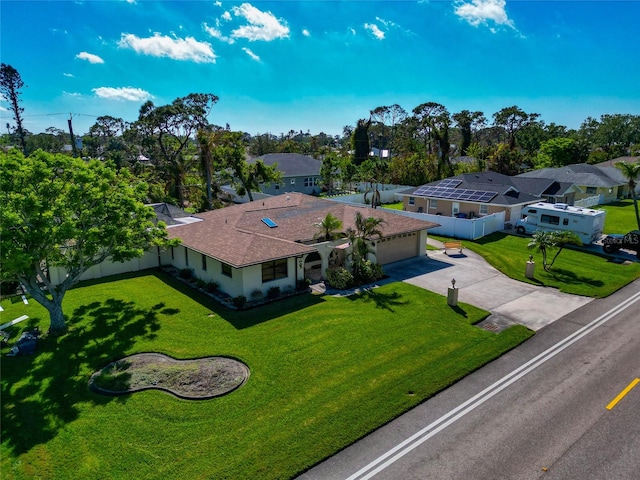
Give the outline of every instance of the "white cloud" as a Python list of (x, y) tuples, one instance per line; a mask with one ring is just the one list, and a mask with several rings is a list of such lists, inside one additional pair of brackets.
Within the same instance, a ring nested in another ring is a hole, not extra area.
[(222, 6), (222, 3), (220, 1), (216, 1), (215, 3), (214, 1), (214, 5), (220, 7)]
[(310, 35), (310, 34), (309, 30), (305, 28), (305, 29), (302, 30), (302, 34), (307, 37), (311, 36)]
[(254, 60), (260, 62), (260, 57), (252, 52), (249, 48), (244, 47), (244, 48), (241, 49)]
[(165, 36), (155, 33), (153, 37), (141, 38), (133, 34), (123, 33), (118, 44), (120, 48), (130, 48), (139, 53), (159, 57), (167, 57), (175, 60), (188, 61), (192, 61), (198, 63), (215, 63), (216, 56), (211, 46), (208, 42), (200, 42), (191, 37), (181, 38)]
[(232, 19), (232, 17), (229, 11), (225, 11), (220, 17), (226, 21), (231, 21)]
[(64, 73), (63, 71), (63, 76), (71, 78), (72, 78), (76, 77), (74, 75), (69, 73)]
[(150, 93), (139, 88), (129, 87), (121, 87), (117, 88), (109, 87), (100, 87), (92, 89), (92, 90), (98, 97), (106, 99), (122, 101), (146, 101), (153, 97)]
[(486, 25), (490, 21), (498, 25), (505, 25), (515, 29), (513, 22), (509, 17), (505, 9), (506, 5), (506, 0), (471, 0), (471, 3), (458, 3), (453, 12), (473, 26)]
[(232, 31), (232, 37), (237, 38), (244, 38), (250, 41), (271, 41), (280, 38), (288, 38), (290, 31), (284, 20), (278, 19), (270, 12), (263, 12), (248, 3), (244, 3), (238, 7), (233, 7), (232, 10), (235, 16), (244, 18), (250, 23)]
[(206, 22), (205, 24), (204, 22), (203, 27), (206, 33), (215, 38), (225, 42), (231, 44), (235, 43), (235, 40), (231, 38), (224, 35), (223, 34), (218, 28), (209, 26)]
[(79, 52), (81, 53), (77, 54), (75, 58), (88, 61), (89, 63), (96, 64), (103, 64), (104, 60), (98, 56), (87, 52)]
[(376, 37), (379, 40), (383, 40), (385, 37), (385, 33), (382, 31), (380, 29), (376, 24), (364, 23), (364, 28), (370, 31), (372, 35)]

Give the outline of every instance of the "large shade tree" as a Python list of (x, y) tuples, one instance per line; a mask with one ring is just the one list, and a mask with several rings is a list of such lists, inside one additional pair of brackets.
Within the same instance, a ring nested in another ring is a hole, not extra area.
[[(93, 160), (88, 162), (69, 156), (38, 151), (26, 158), (15, 149), (8, 153), (0, 153), (0, 167), (3, 174), (0, 179), (0, 279), (19, 281), (33, 298), (47, 309), (50, 315), (50, 332), (57, 334), (64, 332), (66, 327), (62, 304), (65, 293), (79, 281), (83, 273), (93, 266), (107, 260), (121, 262), (142, 256), (146, 250), (154, 246), (170, 245), (164, 224), (153, 222), (155, 215), (153, 209), (142, 204), (147, 189), (146, 184), (134, 180), (124, 168), (118, 173), (114, 166)], [(49, 270), (53, 267), (61, 267), (67, 274), (59, 285), (52, 283)]]
[(140, 109), (138, 120), (132, 124), (132, 128), (142, 146), (147, 146), (153, 149), (147, 154), (166, 175), (168, 193), (176, 198), (180, 206), (185, 206), (185, 180), (188, 173), (194, 166), (196, 134), (199, 130), (209, 128), (210, 124), (207, 117), (218, 100), (218, 96), (211, 94), (193, 93), (183, 97), (177, 98), (169, 105), (157, 106), (150, 101), (146, 102)]

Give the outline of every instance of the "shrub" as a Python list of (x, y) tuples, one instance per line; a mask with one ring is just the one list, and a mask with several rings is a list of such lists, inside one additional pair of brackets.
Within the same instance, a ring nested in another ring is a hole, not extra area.
[(233, 303), (237, 308), (241, 308), (245, 306), (247, 301), (247, 299), (244, 295), (240, 295), (238, 296), (233, 298)]
[(273, 299), (277, 298), (280, 294), (280, 288), (279, 286), (270, 287), (267, 293), (267, 298), (269, 299)]
[(258, 289), (255, 289), (251, 294), (251, 299), (254, 300), (258, 300), (262, 299), (264, 295), (262, 291)]
[(215, 293), (219, 288), (219, 283), (215, 281), (208, 281), (205, 286), (205, 290), (210, 293)]
[(347, 269), (340, 267), (327, 270), (327, 280), (332, 287), (338, 289), (344, 289), (352, 286), (353, 282), (353, 276)]
[(184, 268), (179, 271), (179, 277), (183, 279), (191, 279), (193, 276), (193, 270), (192, 270), (188, 268)]
[(360, 272), (361, 276), (359, 280), (363, 283), (370, 283), (375, 281), (383, 277), (384, 273), (381, 266), (377, 263), (373, 263), (368, 260), (362, 263)]
[(311, 283), (312, 282), (308, 279), (303, 279), (305, 280), (298, 280), (296, 284), (296, 288), (297, 290), (302, 291), (307, 289)]

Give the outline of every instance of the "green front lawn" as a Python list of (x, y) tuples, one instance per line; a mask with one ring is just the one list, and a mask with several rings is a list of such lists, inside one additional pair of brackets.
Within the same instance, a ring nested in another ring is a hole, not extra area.
[[(481, 255), (495, 268), (512, 278), (525, 282), (557, 288), (562, 292), (598, 298), (607, 296), (640, 277), (640, 263), (620, 264), (609, 261), (608, 256), (568, 248), (564, 248), (555, 262), (550, 272), (545, 272), (542, 266), (542, 255), (534, 250), (528, 250), (529, 237), (521, 237), (497, 232), (475, 241), (463, 240), (463, 246)], [(536, 263), (535, 278), (531, 280), (525, 277), (525, 270), (529, 255), (533, 255), (533, 259)], [(548, 253), (548, 260), (551, 260), (556, 251)]]
[[(471, 306), (447, 307), (446, 298), (404, 283), (394, 283), (351, 298), (300, 296), (245, 312), (230, 312), (161, 273), (121, 276), (118, 280), (89, 283), (68, 292), (64, 307), (71, 321), (68, 335), (41, 340), (36, 355), (7, 358), (8, 346), (2, 349), (1, 469), (3, 478), (104, 479), (284, 479), (293, 477), (525, 340), (533, 333), (519, 325), (497, 334), (472, 326), (488, 313)], [(92, 393), (87, 386), (90, 375), (110, 362), (135, 352), (157, 351), (182, 359), (224, 354), (244, 361), (252, 372), (246, 385), (228, 395), (207, 401), (185, 401), (157, 390), (111, 398)], [(38, 323), (43, 331), (49, 326), (46, 311), (37, 304), (3, 301), (2, 323), (26, 313), (31, 318), (15, 327), (11, 345), (21, 329)]]
[(605, 219), (604, 233), (620, 233), (625, 234), (638, 228), (633, 200), (623, 200), (613, 203), (604, 205), (600, 205), (596, 208), (607, 211)]

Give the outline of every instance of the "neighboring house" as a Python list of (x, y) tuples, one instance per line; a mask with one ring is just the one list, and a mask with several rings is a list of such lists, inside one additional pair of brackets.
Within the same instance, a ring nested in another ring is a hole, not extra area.
[[(640, 156), (624, 156), (596, 164), (596, 166), (601, 167), (612, 167), (617, 168), (615, 164), (622, 163), (629, 163), (631, 164), (636, 163), (640, 163)], [(636, 181), (636, 196), (640, 195), (640, 181)], [(631, 192), (627, 189), (625, 192), (630, 196)], [(628, 185), (628, 181), (626, 178), (625, 180)]]
[(515, 178), (540, 179), (555, 180), (559, 182), (572, 183), (580, 189), (576, 192), (575, 201), (590, 197), (600, 196), (599, 204), (603, 204), (613, 202), (620, 198), (629, 197), (628, 181), (617, 167), (609, 166), (603, 166), (581, 163), (555, 168), (546, 168), (530, 171), (519, 175)]
[(295, 288), (298, 282), (307, 278), (322, 279), (330, 266), (349, 265), (350, 246), (347, 237), (329, 241), (316, 238), (321, 230), (316, 226), (329, 212), (342, 221), (344, 231), (355, 228), (355, 212), (385, 220), (381, 227), (384, 237), (371, 239), (369, 243), (372, 252), (371, 259), (382, 265), (425, 254), (427, 230), (437, 224), (367, 207), (344, 204), (297, 193), (289, 193), (254, 202), (245, 203), (198, 214), (202, 221), (169, 229), (169, 237), (181, 239), (182, 245), (161, 253), (161, 263), (181, 269), (188, 268), (193, 270), (194, 276), (204, 281), (216, 281), (221, 291), (231, 296), (245, 295), (248, 299), (256, 290), (266, 294), (271, 287), (278, 287), (283, 290)]
[(267, 166), (272, 166), (277, 164), (277, 168), (283, 175), (283, 182), (278, 184), (272, 183), (268, 185), (265, 184), (261, 185), (261, 192), (270, 195), (277, 195), (289, 192), (298, 192), (311, 195), (319, 194), (321, 188), (320, 171), (322, 162), (311, 157), (295, 153), (274, 153), (268, 154), (248, 160), (248, 163), (253, 163), (260, 160)]
[(542, 200), (553, 202), (573, 203), (573, 196), (577, 190), (573, 184), (546, 179), (532, 179), (513, 177), (493, 172), (478, 172), (459, 175), (410, 189), (402, 193), (405, 211), (417, 212), (465, 218), (479, 217), (505, 211), (505, 222), (513, 222), (519, 219), (521, 210), (524, 206)]

